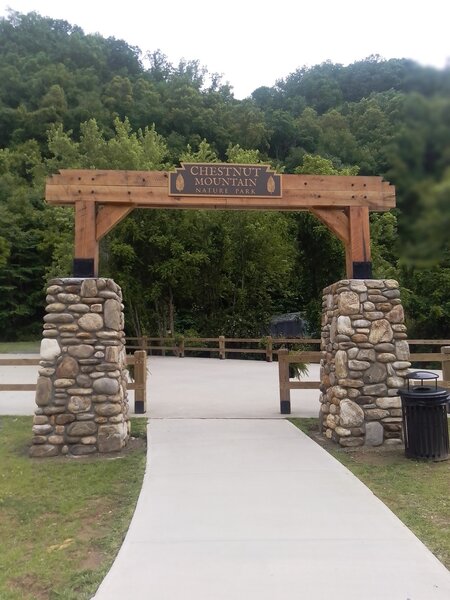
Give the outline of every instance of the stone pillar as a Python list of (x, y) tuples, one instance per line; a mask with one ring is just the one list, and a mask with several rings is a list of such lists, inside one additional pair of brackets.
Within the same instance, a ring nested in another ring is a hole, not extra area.
[(321, 366), (321, 403), (320, 418), (322, 430), (327, 437), (346, 447), (367, 445), (376, 446), (384, 444), (393, 445), (402, 443), (402, 422), (401, 401), (396, 391), (406, 383), (404, 377), (410, 367), (406, 328), (398, 283), (393, 280), (371, 280), (342, 280), (325, 289), (323, 299), (322, 336), (322, 350), (324, 354)]
[(41, 351), (41, 359), (36, 394), (37, 407), (34, 418), (32, 445), (30, 449), (30, 457), (41, 457), (65, 454), (77, 456), (95, 453), (118, 451), (126, 445), (129, 435), (129, 426), (126, 381), (124, 322), (121, 290), (112, 279), (92, 278), (66, 278), (50, 280), (47, 292), (47, 304)]

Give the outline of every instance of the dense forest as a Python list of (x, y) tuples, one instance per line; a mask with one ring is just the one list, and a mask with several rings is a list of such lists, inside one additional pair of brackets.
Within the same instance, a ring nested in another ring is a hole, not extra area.
[[(271, 87), (258, 87), (247, 100), (234, 99), (232, 88), (193, 59), (173, 65), (159, 49), (146, 55), (121, 40), (86, 34), (79, 27), (33, 14), (11, 13), (0, 21), (0, 338), (4, 340), (40, 336), (47, 278), (71, 274), (73, 219), (72, 210), (47, 206), (44, 201), (44, 178), (62, 168), (169, 169), (184, 161), (270, 162), (279, 172), (381, 175), (397, 187), (397, 210), (371, 216), (374, 276), (399, 279), (411, 337), (450, 337), (450, 71), (438, 70), (404, 59), (384, 60), (375, 55), (346, 67), (329, 62), (295, 71)], [(126, 300), (128, 333), (164, 334), (168, 332), (208, 335), (260, 335), (273, 314), (300, 310), (305, 313), (313, 331), (318, 329), (322, 288), (344, 276), (344, 258), (342, 244), (309, 213), (273, 213), (135, 210), (102, 241), (100, 274), (111, 276), (122, 286)]]

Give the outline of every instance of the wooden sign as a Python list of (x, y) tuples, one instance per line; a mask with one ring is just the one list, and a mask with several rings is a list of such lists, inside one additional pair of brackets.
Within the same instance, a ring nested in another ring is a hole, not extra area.
[(282, 198), (281, 176), (277, 174), (267, 165), (248, 165), (221, 163), (182, 163), (182, 167), (173, 172), (169, 173), (169, 196), (214, 196), (258, 198)]

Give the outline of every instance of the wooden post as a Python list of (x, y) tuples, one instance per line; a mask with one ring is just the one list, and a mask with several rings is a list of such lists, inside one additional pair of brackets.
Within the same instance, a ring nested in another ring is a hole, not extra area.
[(139, 344), (143, 352), (144, 350), (145, 354), (147, 352), (148, 342), (148, 337), (144, 335), (145, 336), (141, 336), (140, 340), (140, 344)]
[[(361, 266), (363, 271), (371, 269), (370, 229), (369, 216), (369, 208), (366, 206), (353, 206), (348, 209), (349, 229), (350, 239), (346, 249), (346, 269), (348, 278), (355, 278), (355, 262)], [(362, 278), (370, 278), (368, 273)]]
[(288, 353), (288, 349), (280, 349), (278, 353), (279, 381), (280, 397), (280, 414), (291, 414), (290, 392), (289, 385), (289, 372)]
[(223, 336), (219, 336), (219, 357), (220, 359), (224, 359), (226, 358), (225, 349), (225, 337)]
[(450, 380), (450, 346), (441, 346), (442, 360), (442, 380), (448, 384), (449, 384)]
[(75, 250), (74, 255), (75, 259), (92, 259), (94, 267), (93, 277), (98, 277), (99, 245), (96, 236), (96, 203), (93, 201), (78, 200), (75, 204)]
[(268, 362), (272, 362), (273, 360), (273, 340), (272, 336), (268, 336), (267, 338), (266, 345), (266, 361)]
[(143, 414), (147, 411), (146, 402), (146, 391), (147, 367), (146, 363), (147, 355), (145, 351), (142, 350), (133, 352), (135, 360), (134, 365), (134, 377), (136, 385), (135, 394), (135, 414)]
[(185, 340), (184, 336), (181, 336), (179, 340), (178, 351), (178, 356), (181, 358), (185, 357)]

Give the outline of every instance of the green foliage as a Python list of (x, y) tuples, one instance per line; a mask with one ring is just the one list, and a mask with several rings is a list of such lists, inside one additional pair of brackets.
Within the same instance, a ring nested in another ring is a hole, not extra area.
[(123, 289), (128, 300), (128, 324), (137, 334), (155, 332), (163, 336), (168, 331), (184, 332), (191, 327), (210, 335), (219, 332), (245, 335), (257, 332), (262, 323), (268, 321), (275, 307), (274, 302), (284, 295), (284, 283), (289, 277), (293, 262), (293, 253), (289, 238), (289, 224), (284, 216), (270, 213), (229, 213), (197, 211), (136, 211), (111, 234), (109, 241), (109, 269)]
[[(448, 333), (449, 224), (450, 164), (450, 71), (424, 67), (405, 59), (382, 60), (375, 55), (346, 67), (329, 62), (296, 70), (272, 87), (260, 87), (244, 101), (234, 99), (230, 86), (193, 59), (171, 64), (161, 51), (151, 52), (143, 64), (140, 50), (121, 40), (86, 34), (77, 26), (33, 14), (23, 15), (13, 11), (0, 20), (0, 279), (0, 334), (5, 340), (31, 336), (39, 332), (45, 282), (49, 276), (70, 274), (73, 249), (73, 214), (70, 209), (50, 207), (43, 202), (45, 177), (61, 168), (81, 168), (153, 170), (168, 169), (182, 161), (270, 163), (280, 172), (313, 173), (319, 175), (382, 175), (396, 186), (398, 211), (371, 215), (372, 251), (375, 277), (394, 277), (401, 282), (411, 334), (427, 337)], [(130, 331), (153, 333), (194, 329), (200, 333), (261, 334), (271, 313), (304, 310), (318, 332), (322, 288), (344, 275), (343, 246), (316, 218), (309, 214), (171, 213), (136, 211), (107, 236), (101, 247), (101, 270), (116, 277), (125, 288)]]
[(260, 151), (258, 150), (245, 149), (241, 148), (239, 144), (233, 145), (230, 144), (227, 149), (226, 153), (228, 162), (232, 163), (251, 164), (257, 164), (261, 162)]
[[(303, 376), (307, 376), (309, 373), (309, 367), (307, 363), (301, 362), (296, 362), (294, 363), (289, 363), (289, 377), (298, 379), (299, 381)], [(297, 350), (293, 350), (288, 353), (293, 355), (297, 354)]]
[(370, 218), (370, 223), (372, 250), (373, 276), (376, 278), (388, 278), (398, 280), (400, 277), (400, 271), (397, 264), (398, 241), (397, 232), (397, 218), (393, 211), (384, 213), (373, 213)]
[(49, 259), (49, 255), (38, 250), (45, 236), (41, 220), (46, 210), (42, 198), (42, 189), (39, 183), (33, 183), (33, 172), (37, 172), (42, 163), (36, 144), (31, 141), (11, 149), (0, 150), (0, 257), (1, 261), (0, 278), (0, 336), (4, 339), (16, 339), (34, 335), (38, 332), (43, 303), (42, 279)]
[(215, 162), (219, 162), (216, 152), (212, 149), (209, 143), (204, 138), (199, 144), (197, 152), (194, 152), (188, 143), (186, 150), (180, 154), (180, 162), (193, 163)]
[(8, 240), (2, 237), (0, 237), (0, 268), (2, 268), (6, 266), (11, 252), (11, 245), (8, 241)]
[(80, 126), (80, 142), (74, 141), (71, 131), (65, 132), (61, 124), (54, 126), (49, 130), (48, 148), (52, 156), (46, 162), (47, 167), (51, 172), (63, 168), (123, 169), (138, 170), (157, 170), (171, 166), (165, 160), (168, 154), (167, 146), (164, 140), (156, 131), (154, 126), (133, 132), (128, 118), (122, 121), (117, 117), (114, 121), (114, 135), (106, 140), (95, 119), (91, 119)]
[(296, 168), (294, 172), (298, 174), (336, 175), (357, 175), (359, 171), (359, 167), (355, 165), (356, 166), (336, 168), (333, 164), (331, 160), (318, 155), (305, 154), (303, 157), (303, 164)]

